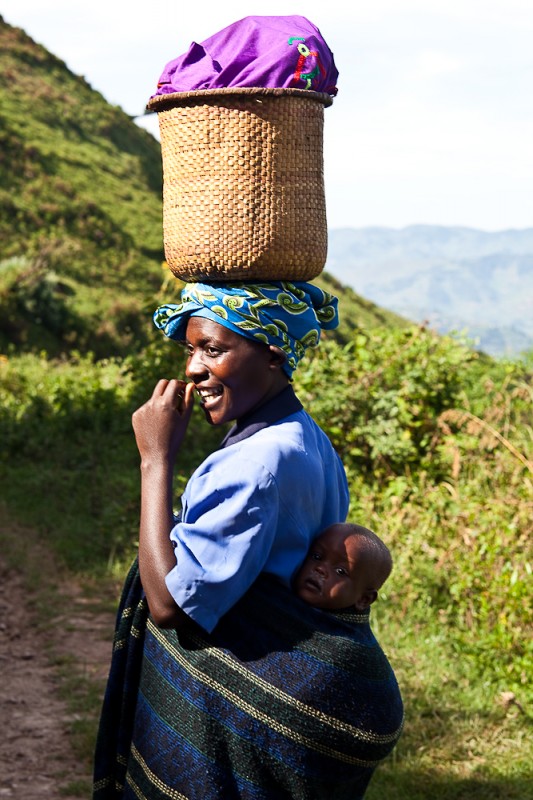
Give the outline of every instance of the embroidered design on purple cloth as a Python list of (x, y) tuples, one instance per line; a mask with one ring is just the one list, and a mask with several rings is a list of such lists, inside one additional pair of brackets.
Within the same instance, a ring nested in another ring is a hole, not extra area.
[(296, 16), (251, 16), (234, 23), (200, 43), (192, 42), (187, 52), (167, 64), (159, 80), (157, 90), (153, 97), (166, 94), (210, 89), (259, 87), (268, 88), (298, 88), (336, 95), (338, 74), (332, 53), (317, 27), (304, 17)]
[[(317, 50), (311, 52), (306, 45), (304, 37), (290, 37), (287, 44), (292, 45), (295, 40), (299, 42), (297, 48), (299, 57), (294, 75), (295, 86), (298, 86), (299, 80), (306, 81), (305, 89), (314, 89), (313, 80), (321, 76), (326, 77), (326, 72), (320, 61), (320, 56)], [(313, 70), (307, 73), (302, 72), (308, 57), (313, 57), (317, 60)]]

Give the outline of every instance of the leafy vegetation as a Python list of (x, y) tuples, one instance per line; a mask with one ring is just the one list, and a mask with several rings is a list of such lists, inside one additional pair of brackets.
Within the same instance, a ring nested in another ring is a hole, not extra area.
[[(531, 679), (531, 598), (532, 470), (531, 357), (516, 362), (494, 361), (453, 340), (386, 314), (323, 274), (317, 282), (339, 295), (343, 327), (303, 360), (295, 375), (295, 389), (311, 414), (326, 431), (346, 464), (351, 490), (350, 518), (375, 529), (391, 547), (396, 566), (373, 612), (374, 627), (395, 669), (405, 697), (406, 730), (392, 758), (376, 774), (368, 799), (532, 800)], [(161, 270), (159, 152), (155, 143), (25, 35), (0, 22), (0, 38), (5, 56), (0, 79), (2, 129), (12, 159), (3, 161), (0, 225), (5, 241), (0, 271), (0, 471), (4, 503), (20, 522), (31, 525), (70, 571), (106, 586), (122, 577), (136, 546), (138, 511), (138, 459), (130, 426), (131, 412), (149, 395), (157, 378), (183, 373), (182, 350), (153, 332), (149, 313), (160, 300), (176, 298), (180, 283)], [(205, 424), (201, 412), (195, 410), (176, 481), (177, 497), (192, 470), (223, 435)]]

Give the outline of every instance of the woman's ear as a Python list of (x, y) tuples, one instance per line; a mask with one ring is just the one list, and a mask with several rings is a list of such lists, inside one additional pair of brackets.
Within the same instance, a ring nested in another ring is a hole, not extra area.
[(274, 345), (268, 345), (270, 353), (270, 362), (272, 366), (282, 368), (286, 361), (286, 356), (284, 352), (279, 348)]

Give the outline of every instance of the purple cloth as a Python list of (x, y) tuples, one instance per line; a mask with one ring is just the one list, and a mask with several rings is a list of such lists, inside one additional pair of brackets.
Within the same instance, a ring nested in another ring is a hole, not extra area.
[(332, 53), (316, 27), (303, 16), (250, 16), (232, 24), (199, 44), (193, 42), (187, 52), (167, 64), (160, 78), (157, 91), (152, 97), (171, 93), (210, 89), (239, 87), (288, 88), (308, 89), (334, 96), (337, 92), (336, 83), (338, 76)]

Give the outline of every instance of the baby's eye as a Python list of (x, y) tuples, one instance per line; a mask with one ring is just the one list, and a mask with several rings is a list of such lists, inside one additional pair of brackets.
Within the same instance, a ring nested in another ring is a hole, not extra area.
[(337, 567), (336, 569), (336, 573), (340, 575), (347, 575), (347, 571), (342, 567)]
[(321, 558), (321, 557), (320, 553), (316, 552), (314, 552), (311, 554), (311, 558), (315, 560), (320, 560)]

